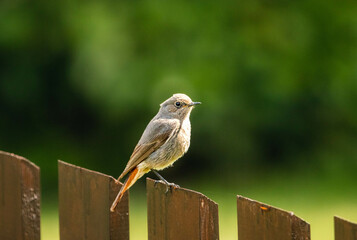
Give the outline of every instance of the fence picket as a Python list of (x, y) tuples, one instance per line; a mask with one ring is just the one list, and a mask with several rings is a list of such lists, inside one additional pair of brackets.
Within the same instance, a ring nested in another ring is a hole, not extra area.
[(290, 212), (285, 211), (241, 196), (237, 196), (238, 229), (238, 240), (259, 240), (263, 239), (268, 240), (310, 240), (310, 225)]
[(61, 240), (85, 239), (88, 240), (125, 240), (129, 239), (129, 231), (128, 194), (126, 193), (117, 207), (114, 213), (111, 213), (109, 209), (121, 185), (115, 183), (115, 179), (107, 175), (82, 168), (60, 161), (58, 162), (59, 180), (59, 206), (60, 228), (60, 236)]
[(357, 240), (357, 224), (335, 216), (334, 219), (335, 236), (335, 240)]
[[(122, 184), (117, 182), (113, 177), (76, 166), (58, 160), (59, 186), (59, 207), (60, 239), (65, 240), (79, 239), (92, 240), (129, 240), (129, 195), (127, 191), (113, 214), (109, 209)], [(147, 178), (148, 228), (148, 240), (173, 240), (186, 239), (219, 240), (218, 209), (217, 204), (199, 192), (181, 188), (172, 188), (166, 193), (166, 185), (162, 182)], [(0, 151), (0, 240), (40, 240), (40, 172), (39, 167), (22, 157), (13, 154)], [(310, 225), (292, 213), (237, 195), (238, 240), (310, 240)], [(335, 240), (357, 240), (357, 224), (335, 216), (334, 220), (335, 232)]]
[(148, 240), (162, 240), (166, 239), (175, 240), (189, 239), (206, 240), (214, 240), (219, 239), (218, 224), (218, 205), (214, 202), (202, 194), (194, 191), (181, 188), (172, 189), (166, 192), (166, 185), (159, 181), (155, 181), (151, 179), (147, 178), (147, 190), (148, 212)]
[(40, 240), (40, 171), (38, 167), (26, 159), (16, 155), (0, 151), (0, 239), (23, 240)]

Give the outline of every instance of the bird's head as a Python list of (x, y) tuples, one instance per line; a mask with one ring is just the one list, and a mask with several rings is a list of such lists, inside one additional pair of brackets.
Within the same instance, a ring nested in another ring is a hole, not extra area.
[(176, 118), (180, 120), (184, 120), (185, 118), (189, 116), (192, 110), (195, 105), (202, 104), (199, 102), (193, 102), (187, 95), (183, 94), (174, 94), (174, 95), (165, 101), (161, 104), (160, 105), (160, 113), (164, 116), (166, 116), (172, 118)]

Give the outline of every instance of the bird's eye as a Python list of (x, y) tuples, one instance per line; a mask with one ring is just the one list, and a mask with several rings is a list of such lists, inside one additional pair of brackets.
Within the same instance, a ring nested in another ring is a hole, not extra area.
[(180, 107), (181, 106), (181, 102), (175, 102), (175, 106), (178, 107)]

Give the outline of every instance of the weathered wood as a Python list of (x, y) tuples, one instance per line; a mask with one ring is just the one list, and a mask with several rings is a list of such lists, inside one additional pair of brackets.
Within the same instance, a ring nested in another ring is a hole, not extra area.
[(357, 224), (343, 219), (336, 216), (335, 215), (334, 220), (335, 236), (335, 240), (357, 240)]
[(214, 240), (219, 239), (218, 218), (218, 205), (214, 202), (202, 194), (197, 192), (181, 188), (171, 189), (166, 194), (166, 185), (159, 181), (155, 181), (151, 179), (147, 178), (147, 190), (148, 212), (148, 240), (164, 240), (168, 239), (173, 240), (191, 239), (204, 240)]
[(129, 239), (129, 220), (128, 197), (128, 193), (126, 193), (113, 213), (110, 212), (110, 207), (120, 189), (121, 184), (116, 183), (115, 179), (109, 176), (60, 161), (58, 162), (59, 180), (59, 206), (60, 228), (60, 240), (67, 240), (79, 239), (88, 240), (125, 240)]
[(310, 240), (310, 225), (290, 212), (285, 211), (241, 196), (237, 196), (238, 227), (238, 240), (260, 240), (262, 239), (267, 240)]
[(0, 151), (0, 240), (40, 240), (40, 171), (38, 167), (26, 159), (16, 155)]

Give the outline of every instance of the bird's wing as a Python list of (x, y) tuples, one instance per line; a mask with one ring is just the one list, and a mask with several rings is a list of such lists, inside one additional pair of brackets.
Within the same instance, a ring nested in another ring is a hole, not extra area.
[(140, 163), (150, 156), (150, 155), (159, 148), (174, 134), (177, 127), (177, 123), (173, 121), (170, 125), (166, 122), (161, 122), (158, 120), (149, 123), (141, 138), (139, 142), (136, 146), (124, 170), (117, 180), (119, 180), (123, 177), (133, 169)]

